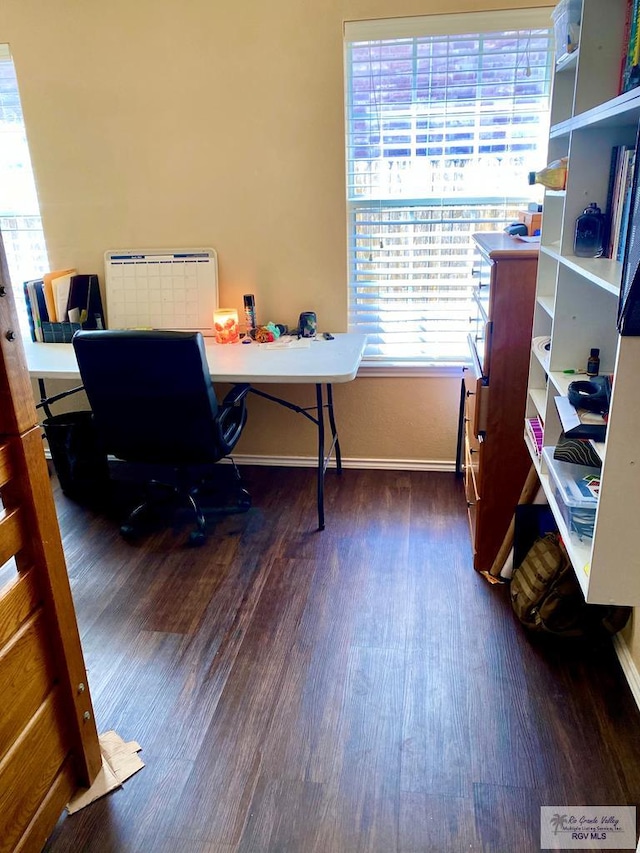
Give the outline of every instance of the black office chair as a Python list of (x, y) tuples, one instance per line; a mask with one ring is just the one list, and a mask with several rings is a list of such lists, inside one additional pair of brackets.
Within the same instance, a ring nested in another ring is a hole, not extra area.
[[(92, 412), (97, 435), (107, 454), (128, 463), (142, 463), (171, 469), (171, 483), (160, 483), (153, 477), (147, 499), (133, 510), (120, 529), (123, 536), (131, 539), (138, 531), (139, 523), (154, 515), (159, 496), (188, 505), (195, 514), (196, 528), (190, 535), (190, 544), (201, 545), (205, 538), (205, 517), (196, 499), (204, 481), (194, 475), (230, 454), (240, 436), (246, 420), (246, 399), (250, 386), (246, 384), (234, 386), (219, 406), (207, 366), (203, 336), (198, 332), (105, 330), (101, 331), (79, 331), (72, 338), (82, 380)], [(239, 472), (234, 463), (236, 509), (248, 509), (251, 503), (248, 493), (241, 487)]]

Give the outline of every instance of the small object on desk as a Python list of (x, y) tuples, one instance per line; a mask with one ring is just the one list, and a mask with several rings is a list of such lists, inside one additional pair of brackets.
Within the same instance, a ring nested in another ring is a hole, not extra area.
[(566, 369), (561, 372), (564, 374), (576, 375), (585, 374), (586, 372), (585, 370), (579, 369)]
[(324, 332), (322, 336), (325, 340), (334, 340), (334, 336), (328, 332)]
[(315, 336), (317, 331), (317, 318), (315, 312), (308, 311), (306, 312), (302, 312), (299, 317), (298, 332), (299, 336), (303, 338), (311, 338)]
[(235, 343), (239, 340), (238, 313), (236, 309), (229, 309), (219, 308), (214, 311), (213, 322), (215, 333), (215, 339), (216, 343), (221, 344)]
[(245, 344), (251, 344), (252, 340), (250, 337), (249, 337), (246, 336), (242, 338), (242, 343)]
[(256, 340), (260, 347), (269, 350), (294, 348), (303, 349), (308, 349), (311, 345), (312, 339), (308, 338), (300, 338), (296, 336), (285, 335), (273, 341), (262, 341)]
[(527, 226), (523, 223), (514, 223), (507, 226), (504, 230), (506, 233), (512, 236), (528, 236), (528, 231)]
[(271, 323), (266, 325), (257, 327), (253, 332), (254, 339), (259, 343), (266, 343), (275, 341), (279, 335), (275, 334)]
[(248, 330), (255, 329), (257, 324), (256, 319), (255, 298), (253, 294), (245, 294), (243, 297), (244, 310), (246, 326)]
[(518, 211), (518, 221), (522, 223), (526, 226), (528, 235), (535, 236), (540, 234), (542, 223), (542, 206), (532, 202), (528, 209), (523, 209)]

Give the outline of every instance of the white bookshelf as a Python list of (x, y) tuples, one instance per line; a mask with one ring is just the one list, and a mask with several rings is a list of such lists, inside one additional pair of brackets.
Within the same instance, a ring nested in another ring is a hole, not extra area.
[(548, 159), (570, 157), (566, 191), (545, 193), (533, 336), (549, 335), (552, 340), (547, 358), (532, 347), (526, 417), (538, 416), (544, 423), (544, 446), (554, 446), (562, 432), (553, 397), (566, 394), (571, 381), (580, 377), (564, 371), (584, 368), (591, 347), (600, 348), (600, 374), (615, 374), (606, 442), (594, 445), (603, 462), (601, 487), (593, 540), (578, 541), (567, 528), (545, 467), (528, 441), (528, 446), (549, 503), (565, 541), (580, 585), (588, 602), (640, 605), (640, 548), (636, 532), (640, 510), (640, 396), (637, 383), (640, 364), (640, 338), (619, 337), (616, 326), (622, 264), (607, 258), (586, 259), (573, 256), (575, 220), (590, 201), (606, 207), (612, 147), (634, 144), (640, 116), (640, 87), (619, 96), (618, 91), (627, 0), (583, 0), (579, 51), (561, 60), (554, 77)]

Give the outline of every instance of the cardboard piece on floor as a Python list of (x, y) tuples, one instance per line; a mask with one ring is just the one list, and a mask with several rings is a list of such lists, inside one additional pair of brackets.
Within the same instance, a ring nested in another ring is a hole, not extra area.
[(123, 782), (143, 767), (144, 764), (137, 753), (142, 749), (136, 741), (125, 743), (119, 735), (112, 730), (99, 736), (102, 759), (102, 767), (90, 788), (83, 788), (78, 791), (67, 805), (68, 814), (73, 814), (113, 790), (122, 786)]

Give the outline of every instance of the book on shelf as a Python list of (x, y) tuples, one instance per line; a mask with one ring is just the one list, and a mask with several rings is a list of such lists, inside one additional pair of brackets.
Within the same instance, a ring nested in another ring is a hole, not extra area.
[(538, 415), (525, 419), (525, 423), (526, 433), (538, 458), (541, 457), (543, 442), (543, 425)]
[(640, 84), (640, 0), (628, 0), (625, 21), (625, 32), (621, 59), (620, 92), (624, 93), (634, 88)]
[(624, 254), (624, 248), (628, 230), (629, 213), (636, 157), (636, 149), (631, 146), (620, 145), (613, 148), (611, 156), (606, 210), (607, 220), (607, 238), (605, 242), (605, 256), (620, 261)]

